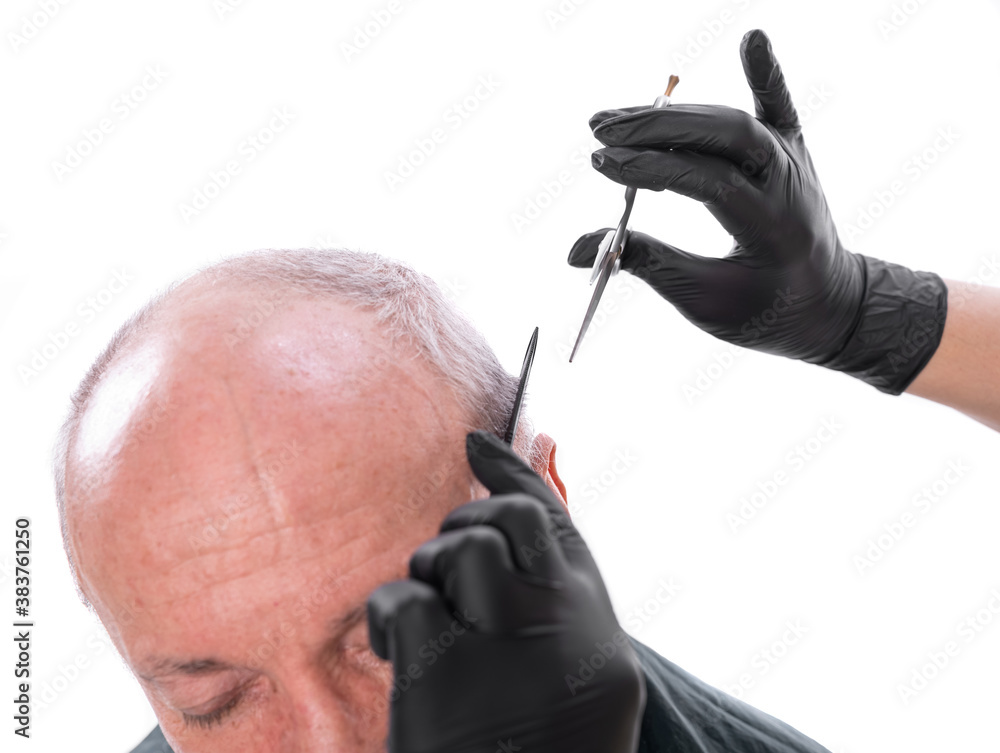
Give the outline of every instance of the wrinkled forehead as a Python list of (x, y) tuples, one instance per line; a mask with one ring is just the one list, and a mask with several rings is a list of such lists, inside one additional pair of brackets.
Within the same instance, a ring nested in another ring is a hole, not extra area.
[(269, 562), (287, 561), (309, 550), (343, 546), (362, 538), (374, 546), (396, 524), (392, 509), (421, 509), (411, 497), (421, 489), (434, 499), (469, 483), (464, 454), (466, 423), (453, 397), (429, 367), (383, 339), (368, 314), (337, 303), (289, 302), (244, 338), (226, 343), (237, 317), (211, 310), (154, 331), (113, 366), (91, 400), (71, 450), (67, 490), (71, 543), (87, 589), (100, 590), (112, 583), (165, 600), (181, 598), (192, 589), (243, 577)]

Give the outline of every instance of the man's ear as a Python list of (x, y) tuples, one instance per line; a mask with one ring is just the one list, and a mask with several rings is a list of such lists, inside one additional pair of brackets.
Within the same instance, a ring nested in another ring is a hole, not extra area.
[(549, 435), (539, 432), (533, 440), (532, 456), (538, 458), (538, 467), (532, 468), (564, 504), (569, 512), (568, 504), (568, 498), (565, 486), (558, 473), (556, 465), (556, 442)]

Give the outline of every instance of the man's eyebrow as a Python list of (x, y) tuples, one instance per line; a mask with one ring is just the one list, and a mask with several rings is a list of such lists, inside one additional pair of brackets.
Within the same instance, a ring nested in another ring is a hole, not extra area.
[(334, 639), (340, 638), (351, 629), (360, 623), (367, 615), (367, 609), (366, 602), (357, 605), (345, 614), (333, 620), (328, 623), (328, 633)]
[[(239, 670), (239, 667), (214, 659), (201, 659), (184, 661), (173, 659), (160, 659), (151, 665), (147, 671), (137, 674), (143, 679), (150, 681), (163, 676), (176, 674), (194, 676), (213, 674), (233, 670)], [(333, 640), (337, 640), (367, 617), (366, 603), (357, 605), (344, 615), (332, 620), (328, 624), (328, 633)]]
[(182, 674), (195, 676), (211, 674), (238, 669), (232, 665), (213, 659), (203, 659), (184, 661), (172, 659), (162, 659), (152, 664), (148, 672), (139, 673), (140, 677), (147, 680), (152, 680), (160, 676), (176, 674)]

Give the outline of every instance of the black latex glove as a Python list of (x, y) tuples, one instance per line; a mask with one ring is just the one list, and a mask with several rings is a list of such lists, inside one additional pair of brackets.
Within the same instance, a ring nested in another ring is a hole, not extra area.
[(562, 506), (542, 480), (499, 439), (482, 431), (467, 435), (467, 455), (474, 473), (494, 496), (456, 508), (443, 522), (440, 535), (417, 550), (410, 561), (410, 578), (380, 586), (368, 599), (368, 617), (372, 651), (393, 663), (397, 683), (391, 697), (389, 749), (392, 753), (493, 753), (502, 749), (561, 753), (635, 753), (646, 696), (644, 674), (616, 618), (600, 575), (587, 547)]
[[(621, 262), (622, 268), (640, 276), (693, 323), (714, 336), (740, 346), (794, 358), (848, 373), (890, 394), (900, 394), (929, 361), (941, 338), (946, 311), (946, 288), (940, 277), (846, 251), (841, 243), (804, 140), (799, 119), (767, 36), (758, 29), (745, 34), (740, 49), (744, 71), (755, 101), (756, 117), (726, 106), (678, 104), (657, 111), (645, 106), (601, 111), (591, 118), (593, 133), (606, 147), (593, 154), (593, 167), (620, 184), (659, 191), (665, 189), (699, 200), (735, 239), (730, 253), (722, 259), (698, 257), (638, 232), (630, 233)], [(590, 267), (607, 228), (581, 237), (569, 254), (570, 265)]]

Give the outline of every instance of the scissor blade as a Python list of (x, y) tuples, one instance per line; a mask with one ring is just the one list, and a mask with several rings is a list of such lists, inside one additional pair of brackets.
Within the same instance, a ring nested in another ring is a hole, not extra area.
[(569, 361), (572, 362), (600, 302), (601, 297), (611, 276), (613, 276), (617, 262), (621, 255), (628, 223), (637, 191), (632, 187), (628, 187), (625, 194), (626, 207), (610, 243), (603, 253), (599, 251), (592, 274), (591, 283), (597, 282), (597, 286), (593, 294), (580, 332), (572, 350)]
[(573, 348), (569, 360), (570, 364), (571, 363), (597, 310), (601, 298), (609, 280), (614, 266), (613, 259), (611, 264), (606, 263), (597, 280), (595, 288), (580, 331)]

